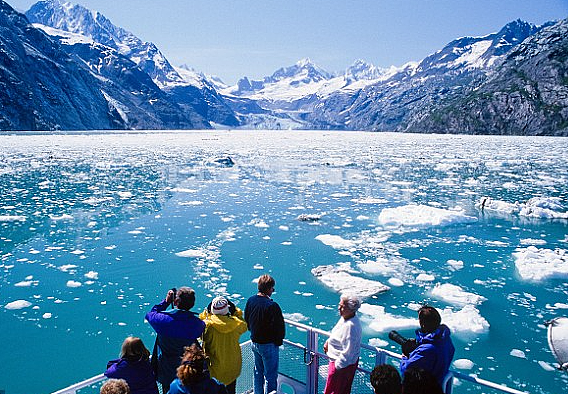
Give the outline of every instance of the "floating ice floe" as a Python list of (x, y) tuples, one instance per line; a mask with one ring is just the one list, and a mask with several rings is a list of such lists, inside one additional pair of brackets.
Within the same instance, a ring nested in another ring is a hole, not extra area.
[(296, 322), (308, 321), (310, 319), (304, 315), (300, 313), (284, 313), (283, 315), (285, 318), (290, 320)]
[(521, 239), (520, 242), (521, 245), (543, 245), (547, 244), (547, 241), (543, 239), (534, 239), (528, 238), (526, 239)]
[(458, 359), (453, 361), (453, 366), (458, 369), (469, 370), (471, 370), (474, 366), (474, 362), (468, 359)]
[(13, 285), (16, 287), (24, 287), (37, 286), (39, 283), (39, 281), (27, 280), (19, 282), (18, 282)]
[(98, 279), (98, 272), (92, 271), (90, 271), (83, 275), (88, 279), (92, 279), (93, 280)]
[(63, 265), (57, 268), (63, 272), (68, 272), (72, 273), (77, 267), (76, 265), (70, 264), (65, 264), (67, 265)]
[(386, 312), (384, 307), (379, 305), (374, 305), (363, 303), (359, 310), (365, 320), (370, 320), (369, 327), (371, 329), (378, 332), (384, 332), (395, 329), (417, 328), (418, 324), (418, 321), (416, 317), (411, 318), (407, 317), (397, 316)]
[(179, 257), (190, 258), (206, 258), (207, 254), (205, 249), (191, 249), (175, 253), (175, 255)]
[(519, 249), (512, 254), (515, 259), (515, 265), (520, 276), (524, 279), (538, 281), (544, 279), (556, 277), (564, 278), (568, 277), (568, 255), (565, 249), (540, 249), (534, 246)]
[(177, 187), (170, 189), (171, 192), (184, 193), (196, 193), (199, 191), (196, 189), (190, 189), (186, 188)]
[(451, 304), (458, 305), (478, 305), (482, 303), (487, 300), (485, 297), (472, 293), (464, 291), (460, 286), (455, 285), (448, 283), (442, 283), (444, 284), (437, 283), (431, 291), (432, 296), (443, 300)]
[(544, 361), (538, 361), (538, 363), (543, 370), (548, 371), (554, 371), (557, 369), (550, 364)]
[(456, 271), (459, 270), (463, 269), (464, 265), (464, 262), (460, 260), (455, 260), (451, 259), (447, 261), (447, 263), (451, 268), (451, 269)]
[(369, 260), (365, 262), (361, 262), (356, 265), (362, 271), (371, 274), (393, 275), (399, 271), (400, 261), (389, 261), (388, 259), (380, 257), (373, 261)]
[(335, 249), (349, 249), (355, 245), (354, 241), (347, 240), (338, 235), (324, 234), (319, 235), (314, 238), (326, 245), (332, 247)]
[(404, 282), (401, 280), (397, 278), (390, 278), (389, 277), (388, 282), (391, 286), (397, 287), (401, 287), (404, 286)]
[(47, 312), (43, 314), (42, 317), (44, 319), (48, 319), (52, 318), (52, 313), (49, 313)]
[(68, 282), (67, 280), (66, 286), (72, 288), (76, 288), (82, 286), (82, 283), (77, 281), (69, 280)]
[(117, 192), (117, 194), (121, 199), (125, 199), (132, 198), (133, 196), (133, 194), (131, 192), (127, 191), (121, 191)]
[(203, 202), (198, 200), (192, 200), (194, 201), (190, 201), (178, 202), (178, 205), (183, 206), (196, 206), (203, 205)]
[(312, 274), (326, 286), (341, 294), (347, 294), (356, 295), (360, 297), (367, 297), (390, 290), (390, 288), (380, 282), (359, 277), (352, 275), (341, 268), (334, 266), (328, 265), (326, 266), (319, 266), (311, 270)]
[(362, 204), (385, 204), (389, 201), (383, 198), (379, 198), (365, 197), (366, 198), (354, 199), (350, 200), (355, 203)]
[(435, 280), (435, 276), (431, 274), (421, 273), (416, 277), (417, 282), (418, 281), (427, 282), (431, 282)]
[(51, 220), (56, 221), (61, 221), (72, 220), (74, 219), (73, 216), (72, 216), (68, 214), (64, 214), (59, 216), (55, 215), (51, 215), (49, 216)]
[(0, 215), (0, 222), (22, 222), (26, 221), (26, 216), (16, 215)]
[(437, 208), (427, 205), (415, 205), (411, 204), (394, 208), (384, 208), (379, 215), (378, 221), (382, 226), (388, 226), (423, 227), (432, 226), (444, 226), (459, 223), (468, 223), (477, 221), (477, 218), (466, 215), (464, 211), (460, 209), (453, 210)]
[(368, 344), (375, 347), (387, 347), (390, 343), (382, 339), (378, 338), (371, 338), (368, 340)]
[(479, 311), (472, 305), (466, 305), (460, 310), (454, 312), (450, 307), (439, 311), (442, 318), (442, 323), (446, 324), (455, 334), (466, 334), (470, 333), (479, 334), (487, 332), (489, 330), (490, 326), (486, 319), (482, 317)]
[(29, 301), (23, 300), (17, 300), (9, 303), (4, 306), (5, 309), (12, 310), (17, 310), (26, 308), (31, 306), (32, 305)]
[(515, 214), (526, 217), (546, 219), (568, 219), (568, 214), (562, 204), (562, 199), (557, 197), (534, 197), (530, 199), (525, 203), (521, 203), (517, 202), (513, 203), (509, 203), (504, 201), (494, 200), (489, 197), (482, 197), (475, 206), (481, 210), (485, 210), (508, 214)]
[[(446, 308), (440, 311), (442, 319), (442, 323), (446, 324), (455, 335), (460, 335), (467, 336), (471, 334), (480, 334), (489, 331), (489, 323), (482, 317), (477, 309), (471, 305), (467, 305), (460, 310), (454, 311), (450, 308)], [(418, 317), (405, 317), (396, 315), (386, 312), (384, 306), (363, 303), (359, 311), (365, 320), (369, 321), (369, 328), (378, 332), (384, 332), (395, 329), (396, 330), (412, 328), (418, 328)], [(420, 308), (420, 304), (408, 304), (409, 309), (416, 310)]]
[(519, 358), (526, 358), (525, 352), (521, 350), (517, 349), (512, 349), (510, 353), (511, 356)]

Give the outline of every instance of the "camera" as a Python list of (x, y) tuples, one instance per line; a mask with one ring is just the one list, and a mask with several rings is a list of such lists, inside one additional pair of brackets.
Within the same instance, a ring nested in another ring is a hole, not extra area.
[(407, 356), (413, 351), (415, 350), (418, 345), (414, 339), (409, 339), (404, 337), (394, 330), (393, 330), (389, 332), (388, 337), (395, 342), (400, 345), (403, 353)]
[(173, 292), (173, 300), (175, 300), (177, 291), (178, 290), (174, 287), (175, 288), (172, 288), (169, 290)]

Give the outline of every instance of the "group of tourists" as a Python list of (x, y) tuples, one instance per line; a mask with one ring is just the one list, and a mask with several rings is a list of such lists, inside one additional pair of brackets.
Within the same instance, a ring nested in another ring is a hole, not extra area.
[[(254, 394), (268, 394), (276, 392), (279, 364), (279, 350), (285, 336), (285, 324), (281, 308), (271, 297), (275, 289), (275, 280), (269, 274), (258, 277), (258, 292), (247, 300), (244, 312), (224, 296), (215, 297), (199, 316), (189, 310), (195, 306), (195, 292), (187, 287), (169, 290), (163, 301), (154, 305), (145, 318), (158, 335), (151, 354), (140, 338), (129, 337), (124, 340), (119, 358), (109, 361), (105, 375), (109, 379), (101, 388), (101, 394), (158, 394), (158, 382), (163, 394), (236, 394), (236, 384), (243, 365), (239, 337), (249, 329), (254, 357)], [(376, 394), (395, 394), (442, 393), (441, 386), (455, 352), (448, 328), (442, 324), (439, 313), (433, 307), (423, 306), (418, 313), (420, 328), (411, 347), (403, 347), (404, 354), (400, 367), (401, 376), (396, 368), (388, 364), (377, 366), (371, 375), (371, 382)], [(361, 324), (356, 314), (362, 302), (355, 296), (341, 295), (338, 309), (340, 317), (323, 348), (330, 360), (324, 394), (349, 394), (358, 365), (362, 333)]]

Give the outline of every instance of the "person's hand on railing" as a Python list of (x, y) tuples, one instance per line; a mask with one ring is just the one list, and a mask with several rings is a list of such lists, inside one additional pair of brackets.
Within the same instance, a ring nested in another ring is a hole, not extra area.
[(327, 355), (328, 347), (328, 342), (326, 341), (323, 346), (324, 353), (326, 353)]

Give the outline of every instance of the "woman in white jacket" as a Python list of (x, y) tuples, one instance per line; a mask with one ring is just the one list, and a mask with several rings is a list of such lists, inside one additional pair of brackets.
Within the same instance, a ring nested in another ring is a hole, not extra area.
[(328, 369), (328, 376), (325, 389), (324, 394), (349, 394), (357, 367), (359, 357), (362, 332), (361, 325), (356, 313), (362, 303), (357, 297), (349, 295), (341, 295), (338, 310), (341, 317), (331, 332), (330, 336), (324, 345), (324, 351), (330, 358)]

